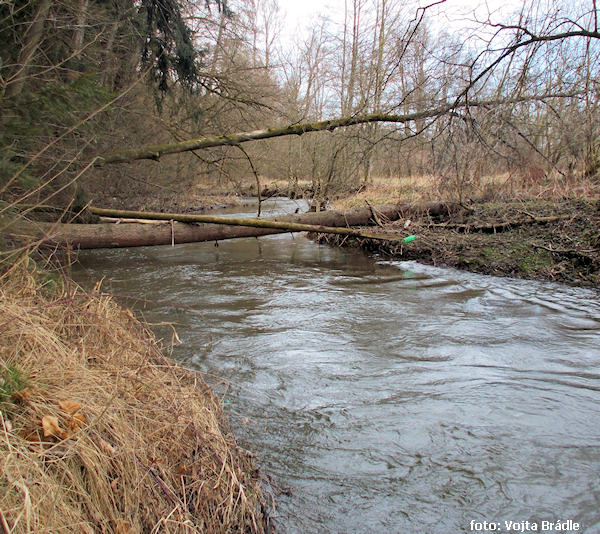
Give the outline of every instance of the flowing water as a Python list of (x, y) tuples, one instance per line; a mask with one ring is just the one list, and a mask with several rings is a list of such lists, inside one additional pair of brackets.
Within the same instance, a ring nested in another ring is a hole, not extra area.
[[(579, 532), (600, 533), (600, 297), (597, 292), (552, 284), (490, 277), (370, 257), (359, 252), (318, 245), (300, 236), (281, 235), (261, 238), (160, 247), (83, 252), (75, 273), (81, 281), (106, 277), (104, 287), (120, 295), (147, 299), (136, 306), (168, 342), (173, 330), (159, 323), (173, 322), (182, 343), (174, 347), (173, 356), (186, 365), (204, 371), (220, 395), (239, 441), (259, 457), (264, 471), (290, 493), (277, 495), (277, 526), (284, 533), (372, 532), (433, 533), (470, 532), (487, 520), (506, 532), (526, 531), (526, 521), (546, 532), (558, 531), (543, 521), (571, 520), (579, 523)], [(270, 204), (280, 211), (294, 211), (296, 203), (280, 200)]]

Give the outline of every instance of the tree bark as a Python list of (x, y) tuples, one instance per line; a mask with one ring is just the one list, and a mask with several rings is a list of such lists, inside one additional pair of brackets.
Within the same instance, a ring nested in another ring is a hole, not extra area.
[[(331, 232), (380, 239), (397, 239), (397, 236), (380, 236), (353, 230), (347, 227), (372, 224), (372, 212), (370, 208), (344, 212), (331, 211), (284, 216), (266, 219), (245, 219), (240, 223), (228, 218), (174, 214), (150, 214), (168, 220), (163, 224), (78, 224), (20, 223), (14, 225), (6, 231), (10, 239), (22, 242), (33, 241), (40, 245), (55, 247), (71, 246), (76, 249), (128, 247), (175, 244), (192, 242), (211, 241), (245, 237), (255, 237), (272, 234), (302, 231)], [(402, 204), (377, 208), (378, 217), (392, 220), (417, 213), (427, 213), (433, 216), (446, 215), (457, 206), (440, 203), (424, 203), (417, 205)], [(211, 219), (213, 223), (195, 224), (172, 222), (175, 218), (190, 221)], [(148, 214), (128, 211), (120, 213), (135, 214), (135, 218), (148, 218)], [(115, 209), (101, 212), (118, 213)], [(232, 224), (242, 224), (245, 226), (232, 226)]]
[(73, 53), (78, 54), (82, 49), (84, 40), (88, 9), (89, 4), (89, 0), (80, 0), (79, 8), (77, 13), (76, 26), (74, 30), (73, 41)]
[(31, 62), (35, 56), (43, 36), (43, 30), (51, 4), (51, 0), (42, 0), (39, 4), (33, 21), (25, 33), (23, 46), (19, 54), (18, 64), (18, 69), (8, 81), (5, 94), (9, 98), (18, 94), (22, 91), (24, 84)]

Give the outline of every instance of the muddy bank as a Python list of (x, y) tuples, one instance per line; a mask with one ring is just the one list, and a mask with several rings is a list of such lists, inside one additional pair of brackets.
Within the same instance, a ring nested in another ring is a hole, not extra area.
[(562, 199), (554, 201), (537, 200), (514, 202), (473, 203), (447, 217), (435, 219), (429, 218), (413, 218), (409, 224), (406, 218), (387, 224), (383, 221), (377, 231), (401, 236), (416, 235), (415, 241), (404, 244), (363, 239), (349, 239), (342, 236), (320, 235), (317, 241), (338, 246), (358, 246), (368, 251), (403, 260), (414, 260), (439, 266), (448, 266), (480, 273), (529, 279), (548, 280), (580, 286), (598, 286), (600, 282), (600, 201)]

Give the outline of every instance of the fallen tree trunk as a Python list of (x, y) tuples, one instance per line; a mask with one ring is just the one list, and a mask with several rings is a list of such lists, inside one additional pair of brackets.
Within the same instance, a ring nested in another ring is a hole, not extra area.
[(327, 233), (383, 240), (400, 240), (400, 236), (385, 236), (381, 234), (373, 234), (346, 227), (332, 227), (319, 224), (309, 224), (297, 222), (283, 221), (270, 219), (225, 217), (206, 215), (151, 212), (124, 210), (107, 209), (90, 206), (89, 211), (95, 215), (125, 218), (132, 221), (138, 220), (143, 223), (163, 221), (173, 221), (189, 223), (208, 223), (229, 226), (238, 226), (279, 230), (290, 232), (302, 232)]
[(564, 94), (553, 94), (525, 96), (509, 99), (496, 99), (477, 101), (468, 99), (443, 104), (438, 107), (408, 114), (393, 114), (379, 113), (346, 117), (322, 121), (302, 123), (297, 123), (283, 127), (266, 129), (193, 139), (172, 143), (152, 145), (100, 154), (94, 159), (95, 165), (99, 166), (108, 163), (120, 163), (143, 159), (159, 160), (164, 155), (220, 146), (237, 146), (246, 142), (291, 135), (302, 135), (306, 133), (326, 130), (333, 131), (337, 128), (376, 122), (384, 122), (402, 124), (425, 119), (438, 117), (458, 108), (469, 107), (484, 107), (523, 102), (541, 100), (552, 97), (573, 96), (573, 93)]
[[(107, 248), (145, 246), (221, 240), (245, 237), (251, 237), (295, 231), (314, 231), (324, 233), (346, 233), (350, 226), (362, 226), (372, 224), (372, 210), (367, 208), (345, 212), (329, 211), (254, 220), (258, 223), (251, 226), (253, 219), (246, 219), (243, 226), (232, 226), (232, 219), (199, 215), (161, 214), (151, 214), (166, 219), (165, 224), (75, 224), (17, 223), (6, 232), (10, 238), (22, 241), (35, 241), (44, 246), (70, 246), (74, 248)], [(393, 220), (417, 213), (434, 216), (447, 215), (454, 206), (436, 202), (414, 205), (402, 204), (377, 208), (378, 217)], [(360, 235), (364, 237), (386, 239), (386, 237), (365, 234), (354, 230), (352, 235)], [(214, 223), (196, 223), (191, 219), (210, 218)], [(119, 212), (123, 213), (136, 213), (135, 218), (148, 217), (142, 212)], [(194, 224), (174, 222), (174, 218), (194, 222)], [(388, 240), (396, 237), (387, 236)], [(112, 214), (118, 211), (110, 210)]]

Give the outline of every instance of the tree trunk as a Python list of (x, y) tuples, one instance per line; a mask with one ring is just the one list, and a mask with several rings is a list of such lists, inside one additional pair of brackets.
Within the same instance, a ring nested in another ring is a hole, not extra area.
[(79, 8), (77, 14), (76, 25), (74, 30), (73, 41), (73, 54), (79, 54), (83, 46), (84, 41), (87, 18), (88, 8), (89, 4), (89, 0), (80, 0)]
[[(284, 216), (266, 219), (245, 219), (240, 223), (234, 223), (231, 219), (218, 217), (171, 214), (150, 214), (169, 220), (163, 224), (81, 224), (17, 223), (6, 232), (11, 239), (21, 242), (26, 241), (35, 241), (39, 244), (52, 247), (69, 245), (75, 248), (108, 248), (159, 245), (221, 240), (234, 238), (251, 237), (295, 231), (333, 232), (379, 239), (397, 239), (397, 236), (377, 236), (349, 229), (348, 226), (368, 225), (372, 223), (372, 209), (361, 209), (343, 213), (334, 211)], [(403, 204), (376, 208), (378, 218), (393, 220), (415, 213), (428, 213), (433, 216), (447, 214), (456, 206), (440, 203), (425, 203), (417, 205)], [(189, 221), (198, 220), (213, 220), (214, 224), (189, 224), (171, 221), (175, 218)], [(130, 214), (148, 219), (148, 214), (137, 212), (120, 212)], [(119, 213), (114, 210), (103, 210), (103, 213)], [(231, 226), (233, 224), (244, 224), (244, 226)]]
[(20, 52), (18, 62), (18, 70), (8, 81), (5, 95), (10, 98), (18, 94), (22, 91), (25, 80), (27, 77), (29, 68), (32, 61), (35, 56), (43, 36), (43, 30), (51, 4), (50, 0), (42, 0), (39, 4), (33, 21), (26, 32), (24, 38), (24, 43)]

